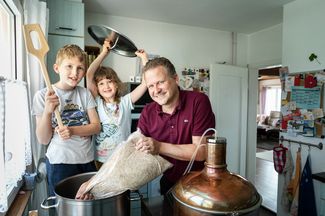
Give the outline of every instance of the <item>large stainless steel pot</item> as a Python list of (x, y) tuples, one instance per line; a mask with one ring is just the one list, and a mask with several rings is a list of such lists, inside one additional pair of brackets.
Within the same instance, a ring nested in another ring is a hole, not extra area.
[(205, 168), (200, 172), (191, 172), (181, 178), (175, 186), (173, 187), (172, 194), (175, 200), (174, 205), (174, 216), (199, 216), (222, 215), (258, 215), (260, 205), (263, 200), (253, 185), (243, 177), (229, 172), (226, 168), (226, 139), (221, 137), (210, 137), (206, 146), (207, 152), (207, 158), (205, 164)]
[[(78, 200), (74, 199), (75, 196), (81, 184), (90, 179), (96, 172), (90, 172), (88, 173), (80, 174), (65, 179), (58, 183), (55, 187), (55, 192), (56, 196), (50, 197), (46, 199), (42, 202), (41, 207), (45, 209), (51, 209), (55, 207), (56, 215), (61, 216), (130, 216), (130, 200), (129, 196), (130, 192), (128, 191), (125, 192), (116, 196), (103, 199), (93, 200)], [(53, 205), (45, 205), (52, 200), (57, 202)]]

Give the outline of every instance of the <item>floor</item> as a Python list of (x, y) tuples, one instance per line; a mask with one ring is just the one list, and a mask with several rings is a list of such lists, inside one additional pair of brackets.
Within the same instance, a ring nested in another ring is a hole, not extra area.
[(257, 148), (256, 167), (256, 171), (255, 186), (258, 191), (261, 195), (263, 199), (262, 205), (264, 208), (260, 210), (260, 215), (276, 215), (277, 203), (277, 191), (278, 175), (274, 169), (273, 163), (272, 152), (271, 150), (268, 150)]
[(259, 216), (276, 216), (276, 212), (275, 214), (274, 212), (269, 210), (266, 208), (262, 206), (259, 211)]

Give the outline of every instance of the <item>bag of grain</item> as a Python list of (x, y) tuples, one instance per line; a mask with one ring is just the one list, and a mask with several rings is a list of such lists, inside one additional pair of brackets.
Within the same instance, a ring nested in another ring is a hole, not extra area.
[(120, 144), (118, 148), (114, 151), (112, 155), (102, 166), (95, 176), (92, 177), (86, 189), (85, 193), (89, 192), (97, 199), (105, 198), (117, 195), (127, 190), (136, 190), (148, 182), (159, 176), (166, 170), (173, 165), (159, 155), (154, 155), (138, 151), (135, 148), (135, 144), (140, 138), (144, 137), (139, 130), (130, 135), (126, 141)]

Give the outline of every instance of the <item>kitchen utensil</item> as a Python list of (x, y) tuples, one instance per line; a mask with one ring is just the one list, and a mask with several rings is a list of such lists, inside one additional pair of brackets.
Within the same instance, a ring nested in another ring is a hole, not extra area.
[(172, 189), (172, 194), (175, 200), (174, 204), (174, 216), (185, 216), (189, 215), (193, 216), (228, 215), (258, 215), (258, 211), (262, 201), (262, 199), (252, 184), (241, 176), (231, 173), (226, 168), (226, 139), (222, 137), (211, 137), (207, 139), (208, 142), (206, 147), (207, 151), (207, 158), (205, 164), (205, 168), (200, 172), (191, 172), (182, 177)]
[(91, 25), (87, 28), (89, 33), (96, 42), (102, 46), (103, 45), (105, 40), (109, 40), (113, 44), (111, 48), (111, 50), (117, 54), (128, 57), (136, 57), (135, 52), (138, 50), (134, 43), (126, 36), (120, 33), (112, 28), (102, 25)]
[[(24, 35), (27, 52), (28, 52), (35, 56), (38, 60), (41, 66), (41, 69), (43, 77), (47, 86), (48, 90), (53, 91), (53, 90), (49, 77), (47, 69), (45, 65), (44, 59), (46, 55), (49, 50), (49, 47), (44, 35), (39, 24), (27, 24), (23, 26), (24, 31)], [(40, 45), (40, 49), (36, 49), (33, 43), (31, 35), (31, 32), (35, 32), (37, 33)], [(62, 127), (63, 125), (61, 117), (59, 112), (58, 107), (57, 107), (54, 112), (59, 126)]]
[[(65, 179), (59, 182), (55, 187), (54, 191), (56, 196), (49, 197), (40, 204), (43, 209), (55, 209), (57, 216), (118, 216), (130, 216), (130, 191), (126, 191), (120, 194), (107, 198), (92, 200), (78, 200), (74, 198), (81, 184), (87, 181), (96, 174), (93, 172), (89, 172), (87, 173), (79, 174)], [(47, 203), (55, 200), (55, 204), (51, 205), (47, 205)]]

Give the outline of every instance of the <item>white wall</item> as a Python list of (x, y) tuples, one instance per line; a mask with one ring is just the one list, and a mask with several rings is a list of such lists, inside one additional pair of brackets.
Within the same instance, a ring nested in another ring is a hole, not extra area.
[[(324, 25), (325, 15), (324, 11), (325, 7), (325, 0), (297, 0), (284, 6), (284, 20), (283, 27), (284, 25), (283, 38), (283, 64), (289, 66), (289, 72), (291, 73), (315, 70), (325, 68), (325, 30)], [(317, 172), (324, 171), (325, 157), (325, 151), (323, 150), (320, 158), (314, 158), (313, 171)], [(318, 55), (319, 61), (323, 64), (321, 65), (315, 62), (309, 63), (308, 56), (311, 50)]]
[[(85, 24), (86, 30), (90, 24), (103, 24), (111, 27), (130, 38), (135, 43), (138, 48), (143, 48), (150, 54), (157, 54), (166, 57), (171, 60), (174, 64), (179, 74), (185, 67), (208, 67), (212, 63), (227, 61), (230, 64), (232, 55), (232, 43), (231, 32), (221, 31), (210, 29), (202, 28), (158, 22), (122, 17), (112, 16), (102, 14), (86, 13)], [(129, 58), (120, 56), (112, 53), (103, 64), (110, 66), (115, 69), (123, 81), (128, 81), (129, 75), (135, 75), (136, 66), (136, 62), (135, 58)], [(247, 42), (248, 40), (246, 35), (238, 34), (237, 45), (237, 64), (245, 66), (247, 63)], [(85, 45), (94, 45), (99, 46), (90, 36), (87, 32), (85, 35)]]
[(267, 66), (277, 65), (281, 64), (282, 50), (282, 24), (277, 25), (249, 35), (249, 43), (248, 60), (250, 67), (259, 68)]
[(248, 54), (247, 57), (249, 65), (249, 97), (248, 122), (247, 129), (248, 127), (247, 146), (247, 158), (249, 159), (247, 162), (247, 177), (250, 181), (254, 181), (255, 177), (255, 173), (256, 159), (255, 161), (256, 153), (256, 126), (257, 128), (256, 120), (258, 97), (258, 69), (263, 67), (281, 64), (282, 48), (282, 24), (280, 24), (275, 26), (256, 32), (248, 36), (248, 42), (247, 47), (243, 48), (247, 50)]
[[(288, 65), (290, 73), (308, 71), (320, 69), (323, 69), (325, 65), (325, 30), (324, 25), (325, 15), (324, 11), (325, 7), (325, 0), (296, 0), (284, 6), (283, 38), (283, 65)], [(325, 156), (325, 151), (315, 148), (311, 148), (311, 155), (312, 173), (324, 172)], [(283, 188), (283, 176), (279, 175), (278, 198), (278, 215), (288, 215), (282, 210), (280, 202), (281, 198), (280, 198)], [(289, 137), (286, 138), (298, 140), (305, 142), (317, 144), (320, 142), (324, 143), (324, 139), (300, 137), (295, 138)], [(319, 196), (320, 198), (320, 185), (319, 181), (314, 181), (315, 193), (317, 202), (318, 214), (320, 209)], [(322, 64), (322, 66), (315, 62), (309, 62), (308, 57), (312, 51), (315, 53)], [(304, 166), (309, 149), (303, 146), (302, 153), (302, 166)], [(298, 145), (292, 143), (292, 151), (295, 161), (295, 153)]]
[[(325, 28), (324, 24), (325, 16), (325, 0), (297, 0), (284, 6), (283, 39), (283, 63), (288, 66), (290, 72), (302, 72), (310, 70), (325, 69)], [(310, 62), (308, 58), (312, 52), (318, 56), (318, 60), (322, 63), (321, 65), (314, 61)]]

